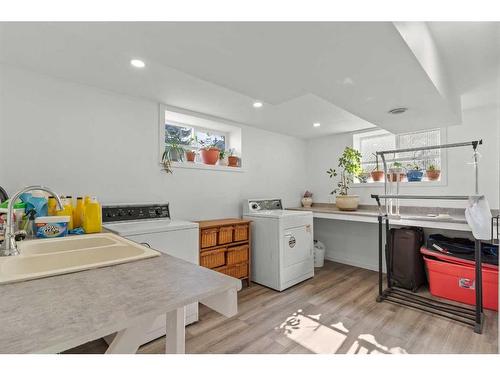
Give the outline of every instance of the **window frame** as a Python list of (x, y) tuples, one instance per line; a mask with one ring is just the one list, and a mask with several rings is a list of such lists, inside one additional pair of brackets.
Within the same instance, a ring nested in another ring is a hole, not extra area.
[[(219, 136), (223, 136), (225, 140), (225, 144), (226, 150), (230, 150), (229, 136), (229, 132), (220, 131), (220, 130), (206, 128), (176, 121), (165, 120), (163, 125), (171, 125), (179, 127), (189, 128), (193, 129), (194, 134), (198, 131), (201, 132), (209, 133), (213, 135)], [(201, 148), (196, 145), (185, 146), (185, 148), (192, 150), (199, 151)], [(166, 142), (163, 142), (163, 147), (165, 147)], [(166, 134), (164, 132), (163, 141)], [(196, 134), (193, 135), (196, 137)]]
[[(404, 181), (400, 182), (402, 188), (411, 187), (424, 187), (447, 186), (448, 182), (447, 175), (448, 169), (448, 165), (447, 161), (448, 151), (447, 149), (441, 149), (440, 155), (441, 159), (440, 166), (441, 164), (441, 173), (439, 181), (433, 181), (423, 180), (419, 182), (414, 182)], [(395, 142), (397, 149), (397, 135), (386, 130), (378, 128), (374, 130), (372, 129), (366, 131), (356, 132), (352, 133), (352, 147), (359, 150), (360, 140), (368, 135), (376, 136), (379, 135), (392, 134), (396, 137)], [(446, 128), (432, 128), (428, 129), (399, 133), (402, 134), (408, 134), (419, 133), (426, 130), (431, 131), (436, 130), (440, 130), (440, 144), (447, 144), (447, 132)], [(351, 186), (355, 188), (371, 186), (383, 186), (385, 181), (381, 181), (373, 181), (364, 183), (360, 182), (354, 182)]]

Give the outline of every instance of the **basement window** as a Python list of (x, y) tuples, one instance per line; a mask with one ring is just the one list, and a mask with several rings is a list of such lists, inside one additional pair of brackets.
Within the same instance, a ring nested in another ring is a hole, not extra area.
[[(241, 135), (241, 128), (225, 120), (211, 116), (177, 108), (174, 109), (160, 103), (159, 118), (159, 158), (161, 163), (165, 149), (171, 149), (170, 154), (171, 164), (173, 168), (180, 168), (213, 170), (237, 172), (241, 172), (243, 162), (242, 158)], [(212, 145), (223, 151), (224, 159), (219, 160), (216, 165), (204, 164), (201, 159), (200, 152), (204, 145)], [(229, 167), (227, 159), (230, 151), (233, 155), (239, 157), (239, 167)], [(194, 162), (187, 161), (186, 151), (195, 151), (196, 155)], [(177, 146), (173, 148), (178, 151), (172, 151), (172, 145)]]
[[(362, 153), (362, 167), (364, 172), (368, 173), (376, 168), (376, 160), (375, 153), (378, 151), (396, 149), (432, 146), (441, 144), (445, 135), (443, 129), (432, 129), (406, 133), (394, 134), (384, 130), (379, 130), (357, 133), (353, 134), (353, 147)], [(445, 153), (440, 149), (434, 150), (424, 150), (413, 152), (409, 152), (390, 154), (386, 155), (387, 167), (389, 170), (396, 162), (407, 171), (412, 170), (416, 166), (423, 171), (423, 177), (421, 182), (438, 182), (444, 180)], [(441, 172), (437, 180), (430, 181), (426, 175), (426, 170), (433, 167)], [(363, 182), (370, 183), (374, 182), (370, 175), (365, 182), (361, 177), (359, 183)], [(383, 165), (379, 156), (379, 169), (383, 171)], [(408, 182), (407, 177), (404, 177), (403, 182)], [(418, 182), (412, 181), (411, 184), (418, 184)]]

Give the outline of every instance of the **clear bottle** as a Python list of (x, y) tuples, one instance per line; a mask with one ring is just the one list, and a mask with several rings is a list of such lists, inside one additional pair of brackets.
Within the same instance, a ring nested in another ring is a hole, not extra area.
[(102, 215), (101, 206), (96, 197), (92, 197), (92, 199), (85, 206), (83, 222), (83, 228), (86, 233), (98, 233), (102, 231)]

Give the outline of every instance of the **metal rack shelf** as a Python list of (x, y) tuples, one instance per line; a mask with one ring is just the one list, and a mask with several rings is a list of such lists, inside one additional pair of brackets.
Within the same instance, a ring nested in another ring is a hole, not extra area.
[[(481, 241), (475, 239), (475, 309), (465, 307), (455, 304), (424, 297), (412, 292), (393, 287), (391, 281), (392, 277), (390, 267), (387, 267), (387, 288), (383, 288), (383, 251), (385, 247), (387, 264), (390, 264), (390, 255), (387, 241), (390, 229), (390, 218), (388, 207), (388, 201), (393, 199), (400, 200), (422, 199), (433, 200), (458, 200), (483, 199), (484, 195), (479, 195), (477, 156), (476, 148), (482, 144), (482, 140), (441, 145), (382, 151), (375, 153), (381, 156), (383, 162), (385, 175), (384, 194), (372, 194), (371, 198), (375, 199), (379, 208), (378, 223), (378, 247), (379, 273), (377, 302), (385, 301), (416, 309), (454, 320), (472, 326), (475, 333), (482, 333), (484, 321), (482, 298), (482, 274)], [(388, 194), (387, 183), (388, 185), (387, 166), (385, 158), (386, 154), (418, 151), (425, 150), (453, 148), (470, 146), (474, 149), (475, 171), (475, 194), (470, 196), (456, 195), (410, 195)], [(381, 199), (385, 199), (385, 213), (382, 209)], [(384, 220), (386, 243), (383, 243), (383, 234)], [(492, 241), (493, 237), (493, 219), (492, 221)], [(498, 217), (497, 220), (497, 233), (498, 231)], [(399, 207), (399, 201), (396, 206)]]

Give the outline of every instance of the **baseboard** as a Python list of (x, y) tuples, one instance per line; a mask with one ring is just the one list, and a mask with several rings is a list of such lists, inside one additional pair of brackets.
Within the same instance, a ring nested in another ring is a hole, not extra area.
[(370, 270), (379, 272), (378, 271), (378, 265), (365, 263), (348, 259), (333, 256), (326, 254), (325, 255), (325, 259), (331, 261), (356, 267)]

